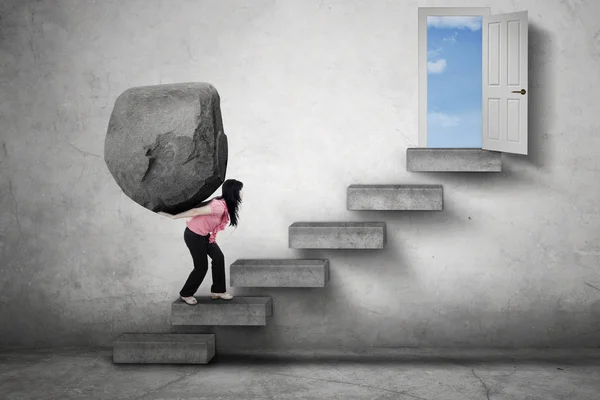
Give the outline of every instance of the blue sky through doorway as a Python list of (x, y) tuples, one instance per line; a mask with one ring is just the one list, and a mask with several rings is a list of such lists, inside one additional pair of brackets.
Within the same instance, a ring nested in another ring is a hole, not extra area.
[(427, 112), (428, 116), (427, 131), (427, 147), (461, 147), (482, 148), (482, 33), (481, 28), (482, 16), (427, 16)]

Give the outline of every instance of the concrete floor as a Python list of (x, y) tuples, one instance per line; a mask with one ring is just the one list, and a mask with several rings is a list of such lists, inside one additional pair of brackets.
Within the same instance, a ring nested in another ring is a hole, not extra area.
[(63, 349), (59, 350), (17, 351), (0, 351), (0, 398), (4, 400), (83, 399), (324, 399), (441, 399), (448, 400), (485, 399), (600, 400), (600, 359), (596, 350), (560, 353), (543, 351), (526, 354), (456, 350), (452, 353), (437, 352), (399, 353), (381, 351), (377, 354), (323, 354), (298, 354), (276, 358), (264, 353), (233, 355), (220, 354), (208, 365), (117, 365), (112, 363), (112, 349), (86, 350)]

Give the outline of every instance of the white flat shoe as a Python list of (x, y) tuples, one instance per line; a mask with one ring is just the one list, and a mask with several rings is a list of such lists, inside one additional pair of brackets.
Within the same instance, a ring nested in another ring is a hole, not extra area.
[(213, 300), (221, 298), (222, 299), (226, 300), (230, 300), (234, 297), (231, 294), (227, 293), (211, 293), (211, 297)]
[(190, 305), (194, 305), (198, 303), (197, 302), (196, 298), (192, 296), (190, 297), (184, 297), (180, 296), (181, 300)]

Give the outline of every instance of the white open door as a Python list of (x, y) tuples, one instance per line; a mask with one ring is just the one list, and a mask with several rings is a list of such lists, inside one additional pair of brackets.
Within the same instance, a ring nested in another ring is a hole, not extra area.
[(527, 155), (528, 132), (527, 134), (528, 108), (528, 16), (527, 11), (494, 15), (484, 15), (482, 21), (482, 131), (482, 148), (488, 150)]

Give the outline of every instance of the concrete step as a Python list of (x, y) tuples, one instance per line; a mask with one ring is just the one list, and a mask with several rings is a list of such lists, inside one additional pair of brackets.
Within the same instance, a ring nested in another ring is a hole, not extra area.
[(242, 326), (266, 326), (269, 320), (272, 316), (272, 299), (269, 297), (241, 296), (235, 297), (231, 300), (213, 300), (209, 297), (196, 297), (198, 304), (194, 305), (189, 305), (180, 299), (175, 300), (172, 304), (171, 315), (171, 325), (181, 325)]
[(472, 148), (408, 148), (406, 157), (407, 167), (407, 171), (418, 172), (501, 172), (501, 152), (490, 151)]
[(289, 228), (289, 247), (296, 249), (381, 249), (385, 247), (387, 238), (385, 222), (295, 222)]
[(323, 259), (238, 259), (230, 267), (230, 286), (243, 287), (324, 287), (329, 279), (329, 260)]
[(158, 364), (206, 364), (215, 356), (215, 334), (183, 334), (161, 333), (126, 333), (121, 335), (115, 340), (113, 348), (113, 363)]
[(350, 185), (347, 190), (347, 210), (407, 210), (411, 211), (422, 210), (443, 210), (443, 189), (442, 185), (434, 185), (418, 184), (416, 185)]

